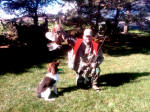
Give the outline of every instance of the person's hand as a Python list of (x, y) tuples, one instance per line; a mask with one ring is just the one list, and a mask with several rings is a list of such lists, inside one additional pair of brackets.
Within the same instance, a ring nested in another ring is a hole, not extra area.
[(80, 63), (82, 64), (80, 64), (77, 72), (79, 73), (84, 70), (88, 67), (88, 63), (82, 62)]
[(88, 65), (88, 63), (82, 62), (81, 65), (83, 67), (87, 67)]
[(97, 64), (98, 63), (91, 63), (91, 67), (94, 68), (96, 68)]

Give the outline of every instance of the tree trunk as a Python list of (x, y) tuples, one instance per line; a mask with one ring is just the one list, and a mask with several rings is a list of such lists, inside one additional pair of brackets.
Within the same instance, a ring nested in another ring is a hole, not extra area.
[(36, 7), (34, 9), (34, 18), (33, 16), (34, 21), (34, 25), (37, 26), (38, 26), (38, 13), (37, 12), (38, 8), (39, 0), (37, 0), (36, 3)]
[(90, 11), (89, 9), (90, 19), (90, 24), (92, 24), (92, 1), (89, 1), (89, 5)]
[(34, 25), (37, 26), (38, 26), (38, 15), (36, 13), (34, 17), (33, 16), (34, 21)]
[(100, 1), (99, 3), (97, 12), (96, 23), (96, 32), (98, 32), (99, 28), (99, 20), (101, 15), (100, 14)]
[(120, 10), (117, 8), (117, 12), (115, 18), (115, 28), (117, 28), (118, 24), (118, 19)]
[(114, 23), (112, 31), (112, 35), (114, 35), (118, 33), (118, 30), (117, 29), (119, 21), (118, 20), (120, 11), (117, 7), (117, 10), (116, 15), (114, 19), (115, 19), (115, 23)]

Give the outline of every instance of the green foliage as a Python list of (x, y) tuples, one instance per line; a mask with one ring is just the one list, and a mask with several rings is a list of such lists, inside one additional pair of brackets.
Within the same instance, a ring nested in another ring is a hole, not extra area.
[(45, 5), (51, 4), (55, 2), (57, 2), (57, 0), (2, 0), (3, 2), (2, 1), (3, 8), (5, 8), (10, 11), (11, 9), (12, 11), (15, 10), (25, 9), (27, 11), (32, 13), (32, 10), (33, 12), (35, 8), (36, 9), (43, 7), (41, 6), (47, 6)]
[(3, 28), (1, 24), (0, 27), (0, 35), (3, 31)]

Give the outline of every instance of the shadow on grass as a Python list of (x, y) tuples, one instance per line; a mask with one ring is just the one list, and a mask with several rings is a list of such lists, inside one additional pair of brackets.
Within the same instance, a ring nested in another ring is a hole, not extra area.
[[(2, 75), (6, 73), (12, 73), (19, 74), (27, 71), (27, 69), (28, 69), (35, 66), (39, 68), (42, 68), (41, 64), (44, 63), (46, 63), (60, 59), (62, 56), (66, 55), (68, 48), (67, 44), (66, 46), (63, 46), (63, 48), (57, 51), (55, 51), (49, 52), (44, 50), (46, 49), (40, 49), (36, 48), (32, 49), (28, 48), (16, 48), (0, 49), (0, 75)], [(117, 56), (128, 55), (137, 53), (150, 54), (150, 48), (149, 44), (150, 40), (150, 37), (140, 37), (133, 35), (120, 35), (120, 36), (111, 41), (106, 41), (103, 47), (103, 52), (112, 56)]]
[(116, 87), (125, 84), (123, 83), (128, 83), (133, 82), (136, 78), (150, 75), (150, 73), (149, 72), (137, 73), (139, 72), (135, 73), (129, 73), (131, 72), (127, 73), (129, 72), (125, 73), (117, 73), (109, 74), (101, 75), (99, 78), (99, 79), (98, 83), (99, 81), (98, 86), (102, 87), (100, 86), (112, 86)]
[[(22, 48), (11, 48), (7, 49), (0, 49), (0, 75), (4, 75), (6, 73), (15, 73), (17, 75), (21, 73), (27, 72), (29, 68), (34, 67), (42, 68), (44, 67), (40, 64), (47, 63), (58, 60), (60, 59), (63, 54), (64, 56), (63, 52), (60, 52), (60, 50), (53, 51), (49, 52), (50, 51), (45, 51), (45, 49), (38, 49)], [(61, 51), (66, 49), (67, 48), (62, 48)], [(46, 71), (46, 68), (45, 69)]]
[(65, 93), (75, 91), (79, 89), (76, 85), (74, 86), (66, 87), (62, 88), (58, 88), (62, 90), (59, 91), (59, 96), (61, 96)]
[(103, 47), (103, 49), (104, 53), (105, 53), (112, 56), (121, 56), (133, 54), (139, 53), (146, 54), (150, 54), (150, 48), (149, 44), (150, 40), (150, 36), (141, 36), (130, 34), (126, 35), (118, 35), (115, 37), (113, 37), (113, 39), (109, 41), (105, 41), (105, 43)]
[[(101, 89), (102, 86), (108, 86), (117, 87), (122, 85), (126, 83), (129, 83), (136, 82), (135, 80), (136, 78), (150, 75), (150, 73), (148, 72), (144, 72), (142, 73), (117, 73), (109, 74), (101, 75), (99, 78), (98, 85)], [(79, 88), (75, 85), (73, 86), (68, 87), (60, 88), (59, 87), (60, 91), (58, 96), (61, 96), (65, 93), (75, 91), (79, 89), (82, 89), (87, 90), (91, 88), (92, 87)]]

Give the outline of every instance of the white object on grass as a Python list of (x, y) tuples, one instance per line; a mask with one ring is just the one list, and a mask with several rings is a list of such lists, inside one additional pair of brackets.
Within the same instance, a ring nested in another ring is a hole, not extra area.
[(58, 43), (52, 42), (54, 43), (50, 43), (46, 46), (49, 48), (49, 51), (52, 51), (60, 48), (62, 46), (57, 44)]

